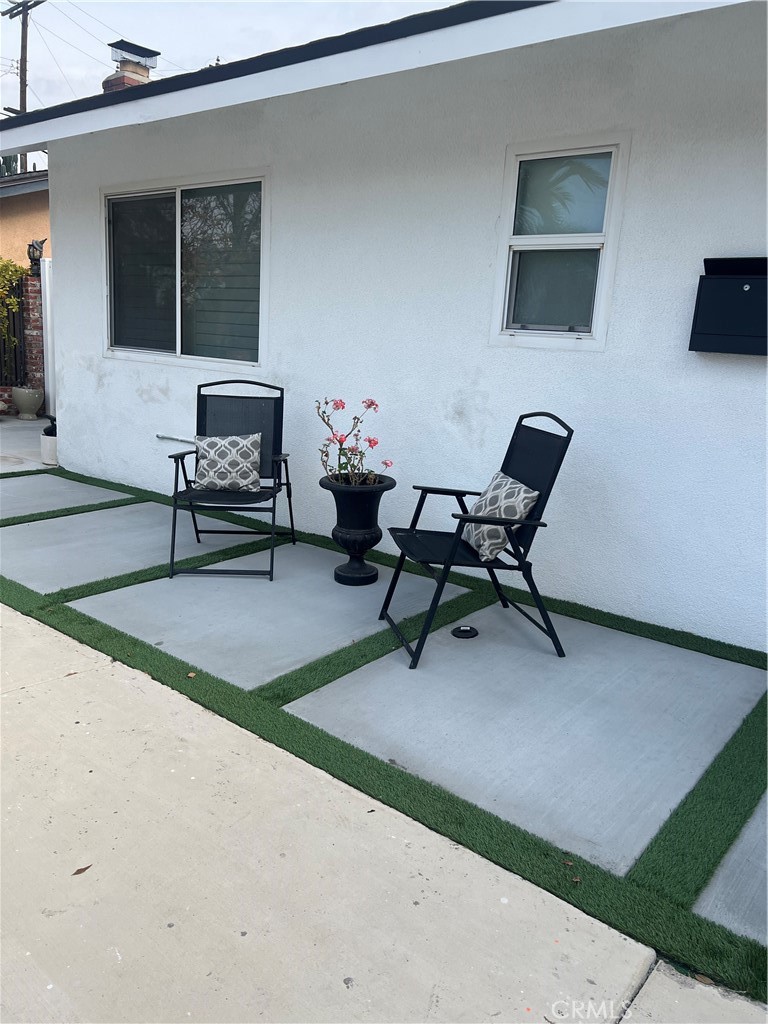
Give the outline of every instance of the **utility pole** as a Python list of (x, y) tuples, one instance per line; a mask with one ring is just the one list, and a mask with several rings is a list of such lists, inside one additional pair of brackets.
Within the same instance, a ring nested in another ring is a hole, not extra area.
[[(21, 16), (21, 34), (19, 76), (20, 81), (19, 92), (19, 114), (27, 111), (27, 67), (29, 12), (36, 7), (42, 4), (46, 0), (21, 0), (1, 12), (0, 16), (12, 19)], [(19, 171), (24, 174), (27, 170), (27, 156), (25, 152), (19, 156)]]

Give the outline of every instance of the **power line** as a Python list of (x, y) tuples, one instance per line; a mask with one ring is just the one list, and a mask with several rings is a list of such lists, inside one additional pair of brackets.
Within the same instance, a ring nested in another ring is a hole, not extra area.
[(103, 40), (96, 36), (81, 24), (63, 10), (60, 4), (53, 4), (54, 8), (59, 13), (65, 17), (77, 27), (88, 35), (102, 45), (107, 45)]
[[(72, 0), (65, 0), (79, 11), (109, 30), (119, 36), (123, 36), (121, 32), (102, 21), (85, 9), (81, 7)], [(170, 64), (183, 72), (188, 72), (189, 69), (184, 68), (160, 54), (159, 59), (166, 63)]]
[(39, 27), (44, 31), (77, 50), (77, 51), (95, 61), (111, 69), (112, 65), (96, 57), (67, 40), (45, 26), (41, 25)]
[(73, 95), (77, 99), (78, 95), (72, 86), (69, 80), (55, 56), (37, 24), (32, 22), (33, 26), (37, 32), (39, 36), (52, 58)]
[(28, 89), (39, 103), (41, 107), (45, 107), (45, 105), (33, 88), (28, 84)]

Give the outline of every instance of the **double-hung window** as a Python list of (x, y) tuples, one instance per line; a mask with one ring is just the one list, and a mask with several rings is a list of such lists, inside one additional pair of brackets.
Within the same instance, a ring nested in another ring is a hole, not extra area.
[(607, 302), (615, 254), (617, 180), (619, 176), (619, 145), (613, 145), (555, 153), (516, 153), (508, 163), (506, 190), (506, 225), (500, 253), (492, 343), (541, 347), (594, 349), (603, 347), (607, 323)]
[(186, 356), (258, 362), (259, 338), (262, 222), (262, 182), (198, 186), (108, 198), (110, 347), (117, 350), (139, 350)]

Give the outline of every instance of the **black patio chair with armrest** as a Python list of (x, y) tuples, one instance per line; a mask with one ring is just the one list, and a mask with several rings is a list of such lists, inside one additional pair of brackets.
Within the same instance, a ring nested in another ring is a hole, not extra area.
[[(221, 490), (197, 487), (187, 468), (186, 458), (194, 456), (197, 469), (198, 452), (195, 448), (169, 455), (174, 463), (174, 482), (169, 576), (188, 574), (267, 576), (271, 581), (274, 577), (274, 552), (278, 536), (290, 536), (292, 543), (296, 543), (288, 460), (289, 456), (282, 451), (284, 389), (270, 384), (244, 380), (222, 380), (199, 385), (197, 392), (196, 436), (206, 438), (261, 434), (258, 487), (247, 490)], [(175, 569), (177, 517), (179, 510), (190, 512), (197, 542), (203, 534), (254, 534), (271, 536), (269, 569), (249, 570), (219, 568)], [(241, 512), (264, 511), (271, 514), (271, 529), (201, 529), (197, 513), (212, 512)], [(287, 497), (291, 530), (278, 534), (276, 530), (276, 499), (284, 488)], [(212, 389), (235, 386), (246, 393), (218, 393)]]
[[(541, 519), (573, 434), (572, 428), (551, 413), (537, 412), (520, 416), (501, 467), (502, 473), (539, 494), (524, 518), (509, 519), (492, 516), (471, 515), (464, 500), (468, 496), (479, 496), (482, 492), (448, 488), (414, 486), (420, 493), (409, 528), (391, 528), (389, 532), (401, 552), (379, 618), (387, 621), (400, 643), (411, 656), (410, 669), (417, 667), (450, 572), (454, 568), (473, 568), (487, 571), (500, 603), (505, 608), (512, 606), (549, 637), (559, 657), (564, 657), (565, 653), (535, 583), (528, 555), (538, 530), (547, 526)], [(388, 611), (406, 559), (419, 563), (436, 581), (436, 589), (415, 648), (410, 645)], [(453, 533), (418, 529), (419, 518), (429, 495), (455, 496), (461, 511), (452, 515), (458, 522)], [(489, 561), (483, 561), (477, 550), (462, 538), (467, 524), (479, 524), (504, 528), (506, 544), (501, 553)], [(505, 594), (496, 574), (502, 570), (520, 572), (543, 621), (537, 620)], [(560, 426), (564, 433), (541, 429), (525, 422), (535, 418), (547, 418)]]

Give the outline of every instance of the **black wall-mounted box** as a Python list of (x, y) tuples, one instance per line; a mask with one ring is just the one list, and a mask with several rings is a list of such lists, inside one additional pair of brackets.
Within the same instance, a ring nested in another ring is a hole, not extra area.
[(749, 258), (704, 259), (705, 275), (700, 277), (689, 350), (702, 352), (759, 355), (768, 355), (766, 339), (767, 302), (766, 275), (768, 268), (768, 258)]

